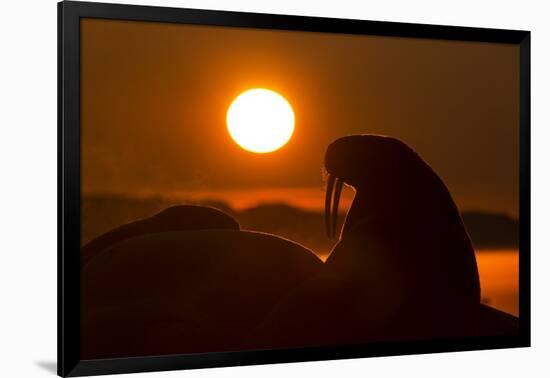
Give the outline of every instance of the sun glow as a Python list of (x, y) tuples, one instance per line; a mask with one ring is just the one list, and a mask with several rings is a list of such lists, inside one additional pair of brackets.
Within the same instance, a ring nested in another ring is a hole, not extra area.
[(267, 153), (277, 150), (286, 144), (292, 136), (294, 129), (294, 113), (288, 101), (276, 92), (265, 89), (258, 88), (248, 90), (242, 93), (233, 101), (228, 110), (226, 120), (229, 133), (233, 140), (245, 150), (257, 153)]

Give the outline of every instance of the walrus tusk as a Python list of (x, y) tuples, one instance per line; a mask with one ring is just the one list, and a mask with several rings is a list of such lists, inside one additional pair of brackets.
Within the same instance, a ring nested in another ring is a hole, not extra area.
[(336, 227), (337, 225), (338, 214), (339, 202), (341, 193), (343, 186), (343, 180), (338, 178), (336, 178), (335, 188), (332, 207), (332, 237), (336, 237), (337, 235)]
[(335, 177), (334, 176), (329, 174), (328, 179), (326, 192), (325, 203), (325, 226), (327, 235), (330, 239), (331, 235), (331, 207), (332, 193), (334, 186), (335, 181)]
[(325, 224), (327, 236), (330, 238), (334, 237), (336, 234), (336, 229), (338, 214), (339, 202), (343, 185), (343, 180), (334, 176), (329, 174), (328, 179), (325, 200)]

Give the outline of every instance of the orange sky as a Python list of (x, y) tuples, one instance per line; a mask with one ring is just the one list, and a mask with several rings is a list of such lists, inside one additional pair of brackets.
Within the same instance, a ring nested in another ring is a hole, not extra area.
[[(379, 133), (399, 137), (416, 149), (443, 178), (461, 208), (500, 211), (518, 215), (519, 152), (518, 49), (511, 45), (297, 32), (86, 19), (81, 22), (81, 98), (82, 190), (84, 194), (101, 194), (205, 196), (226, 200), (238, 207), (265, 201), (287, 202), (309, 208), (323, 208), (323, 194), (322, 155), (328, 143), (340, 136), (356, 133)], [(288, 144), (273, 154), (254, 154), (237, 146), (226, 132), (225, 117), (228, 106), (239, 93), (252, 87), (266, 87), (281, 93), (292, 105), (296, 118), (295, 133)], [(351, 201), (351, 191), (343, 199)]]

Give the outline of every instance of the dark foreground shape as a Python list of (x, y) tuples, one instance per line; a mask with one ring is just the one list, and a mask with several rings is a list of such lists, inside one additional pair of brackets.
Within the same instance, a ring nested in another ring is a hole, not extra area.
[(234, 218), (226, 213), (217, 209), (210, 207), (190, 205), (179, 205), (170, 207), (151, 217), (129, 223), (118, 227), (100, 236), (83, 246), (81, 250), (81, 268), (94, 256), (117, 243), (137, 236), (162, 232), (208, 229), (220, 229), (239, 230), (240, 226)]
[[(81, 358), (86, 359), (241, 350), (245, 347), (248, 333), (257, 326), (279, 300), (322, 269), (323, 263), (309, 250), (293, 242), (267, 234), (229, 230), (202, 230), (157, 233), (126, 240), (117, 244), (90, 260), (82, 270), (81, 279), (82, 294), (81, 341)], [(256, 344), (258, 348), (272, 346)]]
[(95, 241), (95, 251), (81, 270), (81, 358), (88, 359), (347, 344), (518, 334), (517, 318), (480, 304), (480, 286), (474, 250), (454, 201), (440, 178), (411, 148), (397, 139), (372, 135), (340, 138), (328, 147), (324, 164), (330, 176), (327, 191), (327, 232), (336, 235), (336, 217), (340, 192), (344, 183), (355, 188), (356, 194), (337, 243), (325, 264), (306, 248), (273, 235), (238, 230), (238, 224), (223, 212), (197, 207), (175, 208), (116, 230)]
[(477, 334), (481, 336), (504, 336), (519, 335), (519, 322), (517, 317), (482, 304), (480, 307), (478, 327)]
[(337, 244), (327, 260), (323, 272), (284, 299), (257, 330), (255, 338), (269, 340), (278, 347), (364, 343), (371, 341), (387, 341), (463, 337), (490, 334), (506, 334), (517, 332), (517, 319), (503, 318), (502, 313), (480, 305), (480, 286), (474, 250), (457, 208), (442, 180), (409, 146), (394, 138), (372, 135), (356, 135), (338, 139), (328, 147), (324, 163), (329, 174), (326, 203), (327, 231), (330, 236), (336, 234), (336, 217), (340, 192), (344, 183), (353, 187), (356, 193)]

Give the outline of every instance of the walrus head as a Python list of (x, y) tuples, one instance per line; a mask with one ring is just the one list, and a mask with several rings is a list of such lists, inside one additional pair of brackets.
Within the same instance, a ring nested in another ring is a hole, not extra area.
[(325, 157), (325, 168), (328, 174), (328, 179), (325, 203), (325, 219), (327, 234), (331, 237), (336, 236), (336, 223), (340, 193), (344, 183), (354, 188), (357, 193), (347, 218), (343, 234), (358, 222), (369, 215), (374, 215), (397, 219), (415, 213), (448, 213), (452, 216), (459, 216), (456, 208), (446, 187), (429, 165), (409, 146), (396, 138), (378, 135), (368, 134), (364, 135), (353, 135), (339, 138), (328, 146)]
[(329, 236), (335, 236), (339, 197), (344, 183), (354, 188), (356, 193), (342, 230), (339, 243), (335, 247), (326, 262), (338, 277), (346, 277), (352, 284), (374, 276), (378, 288), (387, 295), (401, 298), (402, 313), (409, 314), (404, 318), (413, 319), (410, 331), (423, 325), (427, 330), (436, 330), (436, 323), (448, 331), (447, 325), (453, 324), (452, 329), (471, 326), (479, 305), (480, 293), (479, 278), (474, 250), (458, 210), (445, 184), (424, 160), (410, 147), (396, 138), (374, 135), (353, 135), (338, 139), (328, 146), (325, 157), (325, 167), (329, 176), (326, 197), (326, 226)]

